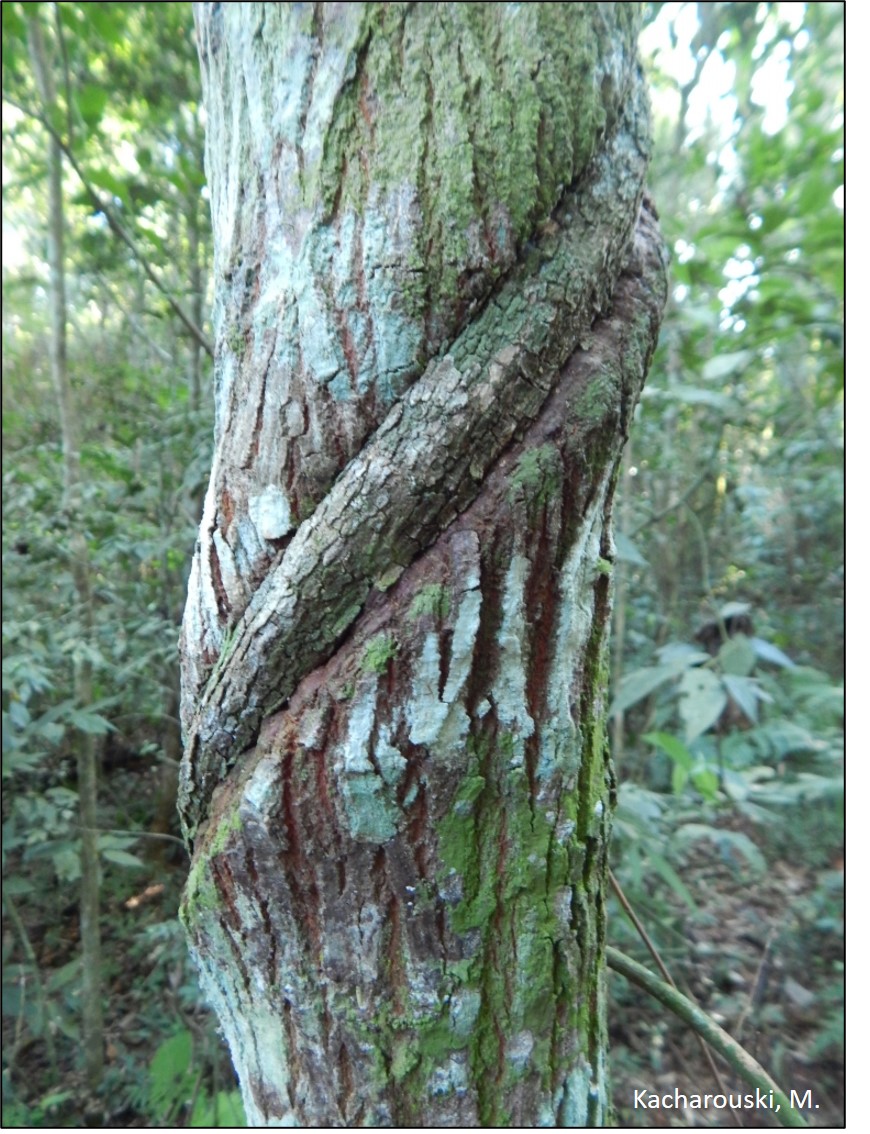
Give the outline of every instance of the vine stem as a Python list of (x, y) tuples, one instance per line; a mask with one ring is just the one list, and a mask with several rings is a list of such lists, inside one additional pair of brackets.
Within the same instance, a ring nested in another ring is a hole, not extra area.
[(786, 1095), (765, 1070), (740, 1044), (688, 998), (643, 966), (612, 946), (608, 946), (605, 951), (608, 966), (648, 993), (686, 1022), (706, 1042), (723, 1057), (732, 1069), (748, 1084), (770, 1094), (773, 1101), (771, 1111), (781, 1126), (792, 1128), (807, 1128), (806, 1120), (792, 1106)]

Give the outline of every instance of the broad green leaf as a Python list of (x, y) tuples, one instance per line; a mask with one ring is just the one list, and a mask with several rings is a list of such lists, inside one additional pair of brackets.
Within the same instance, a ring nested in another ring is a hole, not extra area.
[(691, 779), (694, 786), (697, 790), (709, 804), (716, 801), (719, 791), (719, 778), (713, 770), (705, 766), (700, 766), (692, 774)]
[(60, 1105), (70, 1099), (75, 1097), (75, 1092), (68, 1090), (62, 1090), (48, 1093), (40, 1099), (40, 1107), (45, 1111), (49, 1111)]
[(98, 123), (108, 100), (108, 91), (101, 87), (90, 84), (78, 90), (75, 100), (82, 117), (89, 127), (94, 128)]
[(197, 1076), (191, 1065), (193, 1053), (193, 1041), (191, 1033), (185, 1029), (174, 1034), (161, 1044), (151, 1061), (149, 1070), (150, 1084), (150, 1102), (152, 1112), (162, 1118), (166, 1112), (170, 1113), (187, 1100), (193, 1089)]
[(17, 729), (22, 730), (27, 727), (31, 720), (30, 713), (26, 704), (22, 701), (16, 699), (11, 701), (8, 712), (8, 716), (11, 723)]
[(689, 769), (678, 763), (673, 763), (671, 771), (671, 789), (674, 796), (679, 797), (685, 789), (689, 781)]
[(652, 732), (644, 734), (643, 738), (646, 742), (659, 748), (663, 751), (675, 762), (687, 770), (691, 770), (695, 763), (695, 757), (679, 739), (671, 734), (662, 732)]
[(761, 638), (753, 637), (751, 643), (756, 655), (759, 659), (784, 668), (795, 669), (795, 663), (782, 651), (774, 644)]
[(70, 722), (72, 726), (85, 733), (95, 735), (102, 735), (116, 730), (114, 725), (99, 714), (83, 710), (74, 710), (70, 715)]
[(98, 847), (100, 851), (115, 850), (124, 850), (135, 845), (138, 841), (139, 836), (134, 833), (128, 835), (124, 834), (109, 833), (100, 835), (97, 842)]
[(81, 876), (81, 863), (78, 849), (69, 846), (53, 852), (51, 856), (53, 867), (58, 878), (62, 882), (75, 883)]
[(723, 644), (718, 655), (718, 659), (725, 674), (747, 677), (753, 670), (756, 660), (756, 651), (748, 638), (744, 635), (738, 634)]
[(233, 1091), (220, 1091), (211, 1098), (198, 1095), (188, 1126), (192, 1128), (212, 1127), (225, 1128), (242, 1128), (246, 1126), (246, 1118), (240, 1092), (237, 1088)]
[(685, 669), (709, 661), (709, 655), (691, 643), (679, 642), (670, 642), (656, 651), (662, 665), (672, 666), (677, 673)]
[(725, 673), (722, 679), (728, 693), (746, 717), (753, 723), (757, 723), (758, 705), (761, 700), (771, 701), (770, 696), (762, 690), (756, 679), (746, 676), (729, 674)]
[(677, 671), (668, 666), (655, 666), (641, 668), (626, 675), (620, 683), (619, 689), (610, 710), (611, 714), (625, 710), (642, 700), (662, 685), (676, 676)]
[(686, 742), (690, 743), (717, 722), (727, 704), (727, 694), (718, 676), (707, 669), (694, 668), (684, 672), (680, 682), (680, 714), (684, 724)]

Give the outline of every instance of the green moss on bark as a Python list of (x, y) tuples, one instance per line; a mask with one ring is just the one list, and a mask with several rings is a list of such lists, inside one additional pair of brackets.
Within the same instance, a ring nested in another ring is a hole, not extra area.
[[(473, 957), (453, 973), (455, 997), (461, 989), (474, 990), (480, 997), (470, 1039), (471, 1071), (480, 1100), (481, 1121), (495, 1126), (510, 1119), (503, 1107), (512, 1085), (528, 1079), (530, 1067), (546, 1083), (574, 1071), (590, 1035), (598, 1028), (587, 995), (588, 967), (599, 964), (603, 938), (596, 913), (579, 886), (578, 866), (585, 860), (585, 841), (600, 831), (594, 805), (583, 807), (576, 782), (566, 785), (556, 812), (535, 806), (524, 767), (509, 767), (517, 738), (502, 733), (487, 753), (478, 742), (469, 745), (471, 769), (456, 792), (453, 806), (438, 828), (438, 845), (448, 891), (454, 875), (461, 879), (461, 898), (448, 910), (452, 931), (479, 939)], [(458, 1038), (442, 1019), (429, 1033), (426, 1044), (429, 1055), (447, 1052)], [(583, 757), (598, 766), (605, 759), (604, 736), (596, 731)], [(586, 785), (594, 791), (603, 777), (596, 775)]]

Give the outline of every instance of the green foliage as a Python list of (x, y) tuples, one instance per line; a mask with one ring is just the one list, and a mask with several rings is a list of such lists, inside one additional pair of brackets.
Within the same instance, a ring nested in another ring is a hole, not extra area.
[[(842, 605), (843, 179), (842, 9), (836, 5), (744, 7), (739, 21), (731, 5), (703, 4), (690, 47), (694, 59), (677, 81), (672, 42), (687, 36), (695, 6), (684, 6), (680, 34), (675, 31), (676, 8), (666, 8), (644, 35), (650, 47), (659, 134), (653, 164), (652, 191), (662, 204), (662, 223), (673, 244), (671, 309), (633, 431), (620, 527), (636, 543), (650, 567), (632, 578), (665, 600), (664, 607), (673, 626), (691, 625), (701, 602), (719, 606), (738, 589), (759, 609), (772, 609), (782, 641), (815, 643), (813, 660), (837, 675), (841, 666)], [(703, 88), (719, 82), (719, 98), (705, 119), (698, 112)], [(660, 622), (651, 635), (662, 641)]]
[(171, 1123), (179, 1109), (185, 1104), (189, 1104), (196, 1089), (198, 1076), (196, 1070), (192, 1065), (193, 1039), (190, 1031), (182, 1030), (162, 1042), (152, 1059), (149, 1068), (150, 1088), (149, 1101), (151, 1113), (158, 1117), (159, 1124), (164, 1125)]
[(4, 1080), (3, 1089), (2, 1122), (3, 1128), (32, 1128), (55, 1127), (57, 1123), (57, 1112), (73, 1098), (73, 1091), (51, 1091), (31, 1104), (16, 1098)]
[(185, 1029), (177, 1032), (161, 1043), (150, 1063), (148, 1108), (156, 1123), (163, 1126), (177, 1124), (179, 1114), (186, 1110), (189, 1114), (187, 1127), (237, 1127), (246, 1125), (239, 1091), (219, 1091), (212, 1096), (203, 1091), (201, 1065), (195, 1057), (194, 1038), (191, 1032)]
[[(14, 1041), (5, 1046), (4, 1105), (30, 1124), (104, 1125), (119, 1106), (148, 1106), (147, 1093), (133, 1099), (133, 1084), (147, 1069), (147, 1055), (127, 1047), (130, 1028), (120, 1024), (151, 968), (131, 944), (130, 892), (152, 893), (156, 849), (171, 847), (173, 802), (165, 797), (165, 769), (178, 759), (177, 635), (189, 554), (210, 462), (212, 413), (204, 410), (203, 350), (182, 331), (166, 297), (173, 296), (201, 324), (206, 298), (208, 207), (203, 195), (202, 134), (197, 103), (199, 83), (189, 8), (181, 4), (10, 4), (3, 7), (4, 193), (3, 574), (3, 839), (4, 907), (4, 1010), (14, 1025)], [(102, 756), (98, 817), (107, 1018), (121, 1047), (109, 1060), (106, 1095), (84, 1099), (80, 1084), (82, 971), (75, 905), (82, 868), (76, 750), (82, 734), (93, 737)], [(64, 462), (49, 351), (48, 269), (45, 262), (46, 148), (45, 120), (64, 146), (65, 246), (68, 374), (80, 434), (78, 483), (72, 496)], [(179, 935), (158, 949), (171, 958), (152, 994), (135, 1009), (150, 1028), (136, 1043), (176, 1028), (178, 1011), (201, 1011), (196, 979), (178, 984), (186, 953)], [(32, 75), (28, 32), (36, 25), (41, 33), (55, 101), (46, 107)], [(92, 696), (83, 704), (76, 693), (73, 670), (84, 661), (91, 670)], [(221, 1099), (228, 1082), (223, 1065), (200, 1103)], [(77, 551), (84, 542), (88, 590), (83, 590)], [(160, 875), (177, 894), (181, 882), (167, 865)], [(142, 837), (149, 826), (167, 835), (160, 843)]]
[[(718, 944), (736, 915), (728, 891), (767, 893), (757, 932), (780, 932), (777, 955), (812, 999), (813, 1027), (807, 1038), (786, 985), (754, 1023), (769, 1064), (840, 1047), (842, 1002), (835, 979), (842, 947), (842, 895), (828, 883), (842, 849), (843, 425), (843, 29), (841, 5), (655, 5), (641, 44), (647, 49), (657, 130), (651, 185), (672, 250), (672, 301), (626, 453), (617, 512), (617, 605), (613, 653), (612, 743), (622, 784), (615, 824), (614, 870), (666, 957), (680, 971), (694, 963), (685, 927), (709, 949), (694, 976), (702, 984), (714, 965), (739, 967), (740, 943)], [(804, 908), (824, 908), (826, 930), (811, 943), (823, 962), (803, 979), (812, 918)], [(699, 648), (698, 628), (711, 620), (723, 630), (714, 651)], [(747, 995), (729, 1000), (719, 992), (722, 1018), (748, 1013)], [(640, 1042), (662, 1051), (664, 1026), (656, 1020)], [(724, 622), (750, 617), (753, 628), (728, 635)], [(649, 1081), (649, 1063), (631, 1070), (627, 1082)], [(618, 916), (612, 923), (615, 936), (628, 932)], [(610, 1016), (619, 1035), (619, 1010)]]

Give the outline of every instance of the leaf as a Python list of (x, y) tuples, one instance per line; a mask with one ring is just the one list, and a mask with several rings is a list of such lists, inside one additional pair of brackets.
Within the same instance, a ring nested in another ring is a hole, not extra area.
[(61, 1090), (52, 1092), (42, 1097), (39, 1104), (42, 1109), (47, 1112), (59, 1106), (68, 1100), (75, 1097), (75, 1093), (70, 1090)]
[(712, 803), (717, 799), (719, 791), (719, 778), (713, 770), (705, 766), (699, 766), (692, 774), (691, 779), (695, 788), (707, 802)]
[(654, 666), (641, 668), (626, 675), (620, 683), (618, 692), (614, 700), (610, 711), (611, 715), (619, 711), (623, 711), (640, 701), (676, 675), (673, 669), (667, 666)]
[(245, 1128), (246, 1118), (240, 1092), (237, 1088), (233, 1091), (220, 1091), (211, 1098), (198, 1095), (188, 1126), (192, 1128), (212, 1127), (227, 1128)]
[(82, 964), (82, 958), (79, 956), (53, 972), (46, 983), (46, 991), (55, 992), (81, 978)]
[(729, 410), (735, 406), (734, 399), (719, 391), (682, 385), (674, 385), (668, 391), (668, 397), (687, 405), (706, 405), (718, 410)]
[(723, 621), (730, 618), (740, 617), (749, 613), (752, 608), (752, 604), (744, 602), (730, 602), (723, 605), (719, 610), (718, 615)]
[(17, 700), (12, 700), (9, 706), (8, 716), (11, 723), (15, 728), (21, 730), (25, 729), (31, 720), (30, 713), (27, 706), (23, 701)]
[(103, 850), (102, 857), (111, 862), (125, 867), (139, 869), (144, 868), (145, 864), (137, 857), (125, 851), (119, 850)]
[(756, 679), (740, 675), (724, 674), (722, 680), (729, 694), (746, 717), (754, 723), (758, 722), (757, 711), (759, 701), (764, 700), (770, 701), (771, 697), (761, 689)]
[(718, 676), (707, 669), (694, 668), (683, 673), (680, 684), (680, 714), (685, 726), (685, 742), (690, 743), (718, 721), (727, 704), (727, 694)]
[(682, 900), (692, 912), (697, 912), (697, 906), (690, 893), (677, 872), (663, 856), (655, 853), (649, 856), (650, 864), (660, 876)]
[(196, 1076), (191, 1066), (193, 1051), (192, 1033), (185, 1029), (174, 1034), (162, 1043), (152, 1059), (149, 1070), (150, 1084), (150, 1103), (152, 1112), (162, 1118), (173, 1112), (187, 1100), (195, 1085)]
[(671, 784), (671, 790), (673, 795), (677, 797), (682, 795), (689, 781), (689, 773), (685, 768), (677, 764), (672, 765)]
[(93, 735), (103, 735), (116, 729), (111, 723), (99, 714), (83, 710), (74, 710), (70, 715), (70, 723), (81, 732)]
[(762, 725), (755, 733), (756, 739), (766, 747), (768, 759), (777, 761), (786, 756), (801, 753), (818, 753), (826, 748), (825, 742), (816, 738), (809, 730), (790, 720), (778, 719)]
[(706, 652), (699, 650), (697, 646), (689, 643), (679, 642), (671, 642), (658, 649), (656, 653), (662, 663), (673, 667), (677, 674), (688, 667), (704, 663), (709, 661), (709, 656)]
[(674, 762), (690, 771), (695, 763), (695, 758), (683, 742), (671, 734), (662, 732), (652, 732), (643, 735), (643, 740), (663, 750)]
[(754, 667), (756, 659), (756, 652), (750, 640), (744, 635), (738, 634), (724, 643), (719, 651), (718, 658), (724, 673), (744, 677), (749, 675)]
[(743, 350), (735, 352), (720, 354), (706, 362), (702, 371), (702, 377), (707, 381), (715, 381), (734, 374), (745, 369), (754, 357), (754, 352), (749, 350)]
[(81, 864), (78, 849), (70, 845), (63, 845), (51, 855), (53, 867), (58, 878), (61, 882), (74, 883), (81, 877)]
[(76, 96), (76, 104), (81, 115), (86, 124), (92, 129), (98, 124), (108, 100), (108, 91), (101, 87), (91, 84), (80, 89)]
[(627, 781), (621, 785), (619, 795), (619, 804), (616, 816), (617, 824), (633, 828), (632, 835), (636, 829), (643, 829), (645, 835), (655, 827), (662, 815), (663, 807), (663, 797), (658, 793), (642, 787), (631, 781)]
[(759, 659), (784, 668), (792, 669), (796, 668), (795, 664), (787, 655), (771, 642), (754, 636), (750, 641), (756, 655)]

